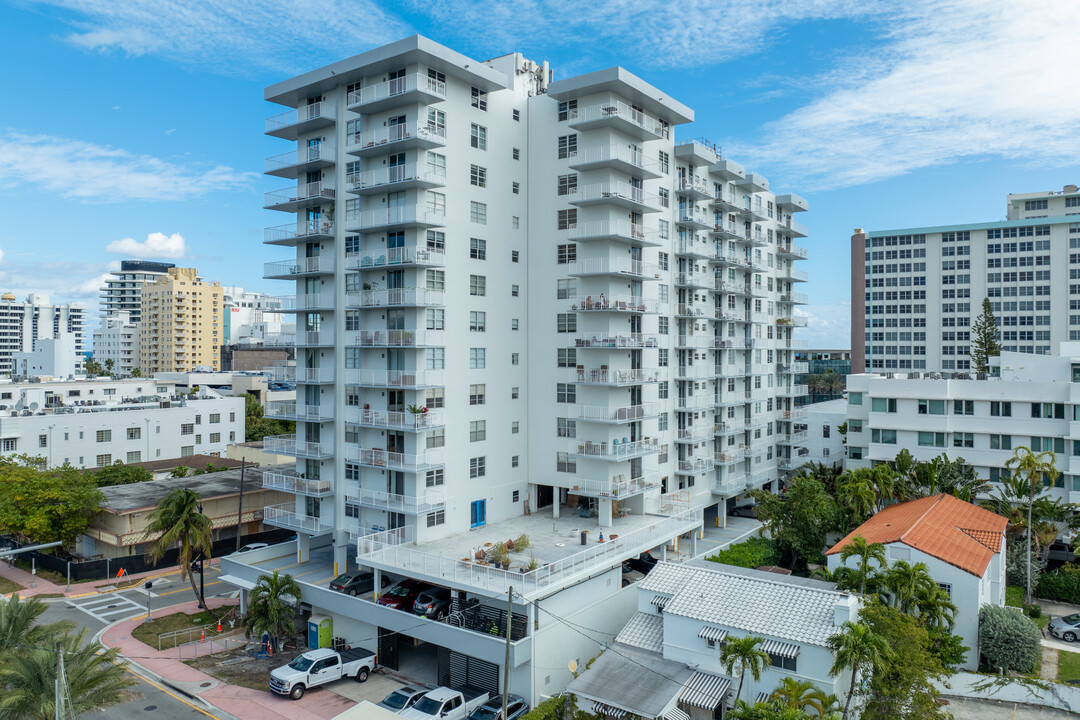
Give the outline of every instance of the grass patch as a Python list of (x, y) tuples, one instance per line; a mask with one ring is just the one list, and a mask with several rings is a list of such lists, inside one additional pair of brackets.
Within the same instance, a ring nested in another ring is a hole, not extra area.
[(65, 597), (64, 593), (42, 593), (34, 596), (41, 599), (58, 598)]
[(0, 577), (0, 594), (5, 594), (26, 589), (25, 587), (17, 583), (6, 578)]
[(1006, 597), (1005, 602), (1006, 606), (1019, 607), (1023, 607), (1023, 601), (1024, 589), (1020, 587), (1011, 585), (1006, 587)]
[(752, 537), (740, 543), (732, 545), (705, 559), (711, 561), (751, 569), (763, 566), (779, 564), (781, 557), (776, 541), (770, 538)]
[[(212, 624), (232, 610), (233, 606), (223, 606), (212, 610), (205, 610), (190, 614), (181, 612), (155, 618), (151, 621), (140, 624), (131, 632), (133, 637), (154, 649), (158, 649), (158, 635), (186, 629), (191, 629)], [(189, 636), (183, 634), (163, 639), (160, 649), (166, 649), (200, 638), (195, 634)], [(217, 635), (216, 626), (206, 629), (207, 636)], [(223, 626), (223, 634), (232, 630), (226, 622)]]
[(1058, 670), (1057, 681), (1064, 682), (1071, 680), (1080, 680), (1080, 653), (1061, 650), (1058, 653)]

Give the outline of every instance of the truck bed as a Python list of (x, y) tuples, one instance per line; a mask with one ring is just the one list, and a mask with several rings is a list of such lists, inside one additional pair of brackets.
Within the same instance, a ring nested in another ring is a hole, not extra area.
[(338, 654), (340, 655), (342, 664), (347, 664), (359, 660), (366, 659), (376, 654), (374, 652), (363, 648), (351, 648), (353, 649), (343, 650)]

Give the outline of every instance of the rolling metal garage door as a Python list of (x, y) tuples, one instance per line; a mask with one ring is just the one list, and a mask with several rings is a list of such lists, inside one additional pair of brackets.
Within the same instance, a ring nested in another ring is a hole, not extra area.
[(438, 681), (440, 685), (459, 688), (467, 686), (495, 694), (500, 693), (499, 674), (499, 666), (495, 664), (455, 652), (447, 648), (440, 647), (438, 655)]

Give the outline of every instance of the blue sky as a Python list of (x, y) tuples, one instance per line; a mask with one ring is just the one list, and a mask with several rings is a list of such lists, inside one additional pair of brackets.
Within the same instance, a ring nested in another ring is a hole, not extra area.
[(260, 209), (262, 193), (286, 183), (260, 175), (265, 157), (286, 151), (286, 143), (262, 135), (263, 119), (282, 110), (262, 101), (263, 87), (283, 78), (418, 32), (481, 60), (514, 51), (551, 64), (558, 78), (620, 64), (694, 108), (699, 120), (677, 136), (709, 138), (734, 159), (770, 178), (774, 190), (798, 192), (811, 202), (800, 220), (809, 225), (809, 327), (803, 334), (813, 346), (848, 346), (849, 240), (853, 228), (882, 229), (1003, 218), (1006, 193), (1056, 189), (1080, 181), (1080, 2), (1049, 0), (1028, 11), (1002, 0), (910, 0), (906, 3), (838, 0), (694, 0), (689, 2), (528, 0), (510, 2), (321, 0), (300, 3), (83, 0), (19, 0), (0, 5), (0, 66), (5, 67), (0, 129), (0, 290), (45, 292), (95, 308), (101, 277), (126, 257), (159, 258), (197, 267), (209, 280), (287, 294), (287, 284), (261, 279), (262, 262), (285, 258), (284, 249), (261, 245), (263, 227), (283, 223), (283, 215)]

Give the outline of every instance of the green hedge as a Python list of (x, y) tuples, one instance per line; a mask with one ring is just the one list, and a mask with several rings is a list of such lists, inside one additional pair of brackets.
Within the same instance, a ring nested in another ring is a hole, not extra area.
[(743, 542), (731, 546), (706, 559), (710, 561), (746, 568), (754, 568), (770, 565), (778, 565), (781, 560), (781, 554), (775, 541), (768, 538), (752, 537)]
[(1069, 565), (1065, 565), (1055, 571), (1042, 573), (1035, 589), (1035, 595), (1041, 598), (1076, 604), (1080, 604), (1080, 567)]

